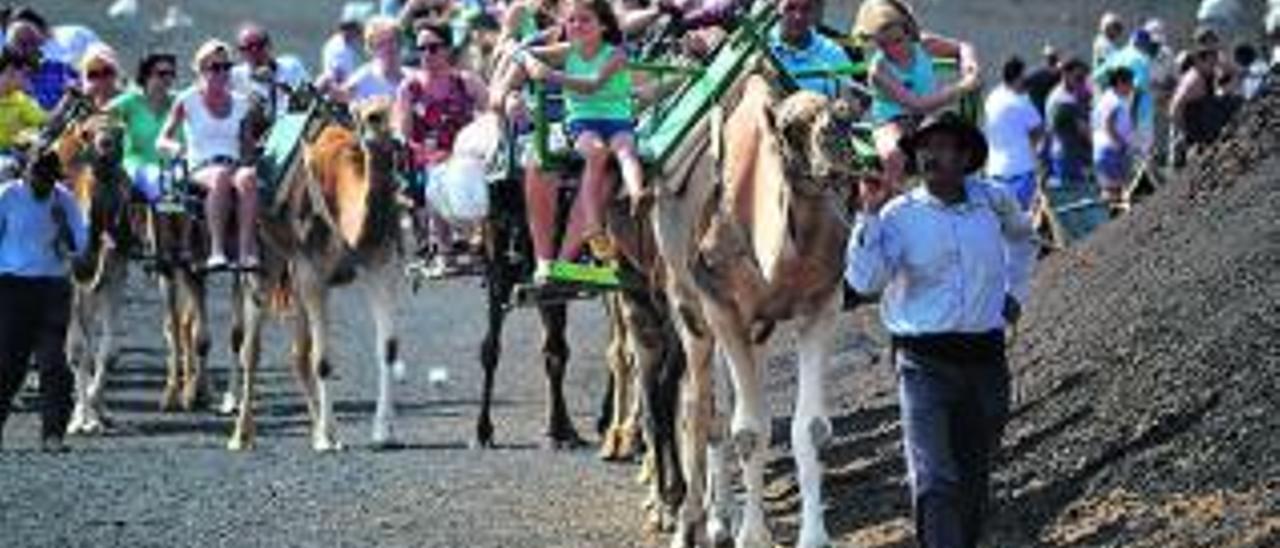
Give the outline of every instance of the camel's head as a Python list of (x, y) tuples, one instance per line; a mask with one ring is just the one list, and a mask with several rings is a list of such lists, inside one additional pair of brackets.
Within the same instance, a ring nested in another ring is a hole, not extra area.
[(858, 107), (843, 99), (833, 100), (815, 92), (801, 91), (791, 95), (776, 105), (773, 110), (775, 129), (780, 139), (789, 177), (807, 179), (822, 186), (844, 188), (859, 176), (857, 156), (853, 143), (853, 128), (858, 116)]
[(366, 102), (358, 106), (356, 110), (357, 122), (363, 140), (367, 142), (389, 140), (393, 135), (391, 124), (392, 102), (380, 99)]
[(112, 117), (104, 114), (99, 114), (90, 117), (77, 124), (74, 130), (80, 133), (79, 139), (91, 150), (94, 157), (109, 162), (118, 163), (123, 156), (124, 136), (124, 127)]

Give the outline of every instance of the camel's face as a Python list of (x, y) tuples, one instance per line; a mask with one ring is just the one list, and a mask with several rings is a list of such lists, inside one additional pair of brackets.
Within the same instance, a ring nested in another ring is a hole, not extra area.
[(91, 145), (93, 152), (96, 157), (113, 161), (122, 159), (123, 151), (124, 129), (122, 125), (104, 116), (96, 116), (86, 121), (80, 128), (82, 141)]
[(819, 94), (808, 92), (799, 92), (787, 98), (775, 107), (775, 119), (787, 160), (788, 176), (806, 178), (825, 186), (841, 188), (858, 176), (856, 151), (852, 143), (852, 128), (857, 116), (855, 107), (844, 100), (830, 100)]

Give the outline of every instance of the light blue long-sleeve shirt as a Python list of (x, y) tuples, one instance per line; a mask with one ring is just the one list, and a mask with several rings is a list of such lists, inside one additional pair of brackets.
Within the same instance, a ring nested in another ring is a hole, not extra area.
[(29, 278), (65, 278), (68, 274), (67, 259), (59, 249), (58, 238), (59, 230), (52, 213), (54, 204), (58, 204), (65, 213), (71, 237), (71, 248), (64, 251), (77, 257), (84, 252), (88, 238), (86, 220), (73, 197), (58, 184), (45, 200), (37, 200), (28, 184), (16, 180), (0, 184), (0, 274)]
[[(836, 42), (812, 30), (806, 48), (795, 48), (782, 39), (780, 27), (775, 27), (770, 35), (769, 42), (770, 51), (787, 72), (793, 74), (811, 71), (835, 71), (849, 68), (852, 62), (846, 53)], [(851, 76), (845, 75), (833, 76), (813, 76), (795, 79), (800, 88), (835, 98), (841, 87), (847, 87), (851, 82)]]
[(1004, 328), (1003, 307), (1006, 294), (1025, 304), (1027, 299), (1035, 252), (1032, 223), (1009, 191), (989, 182), (971, 178), (965, 182), (966, 200), (950, 206), (933, 197), (923, 185), (890, 201), (879, 214), (859, 214), (848, 247), (846, 281), (861, 294), (881, 293), (881, 316), (888, 330), (894, 335), (918, 335), (952, 333), (982, 333)]

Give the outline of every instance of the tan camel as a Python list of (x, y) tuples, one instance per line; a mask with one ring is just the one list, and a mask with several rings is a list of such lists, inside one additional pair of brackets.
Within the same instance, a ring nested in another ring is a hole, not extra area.
[[(668, 291), (678, 316), (689, 367), (682, 398), (684, 471), (689, 487), (673, 545), (704, 543), (703, 523), (712, 542), (728, 540), (729, 491), (725, 475), (728, 448), (721, 445), (725, 425), (714, 421), (715, 392), (710, 357), (714, 345), (728, 363), (735, 403), (729, 424), (733, 451), (741, 459), (747, 495), (736, 540), (737, 546), (772, 546), (764, 518), (762, 495), (765, 451), (770, 432), (761, 378), (765, 346), (777, 323), (793, 320), (798, 324), (799, 387), (791, 435), (802, 500), (800, 546), (821, 546), (827, 542), (821, 502), (821, 467), (816, 454), (830, 436), (822, 377), (834, 333), (847, 235), (843, 195), (857, 175), (847, 136), (840, 129), (852, 111), (817, 94), (801, 92), (778, 102), (766, 78), (753, 74), (743, 84), (741, 97), (722, 127), (712, 122), (708, 137), (677, 171), (685, 174), (679, 193), (661, 196), (654, 214), (657, 239), (670, 276)], [(711, 504), (705, 504), (702, 488), (710, 458)], [(713, 510), (709, 522), (704, 514), (707, 506)]]
[(246, 292), (239, 304), (245, 317), (245, 340), (239, 356), (243, 375), (240, 409), (228, 447), (233, 450), (249, 449), (254, 442), (253, 400), (262, 326), (270, 305), (282, 291), (290, 292), (295, 301), (294, 369), (306, 398), (312, 422), (311, 438), (313, 450), (326, 451), (342, 448), (334, 433), (333, 405), (325, 382), (331, 372), (327, 304), (329, 288), (355, 281), (362, 285), (371, 307), (377, 340), (378, 395), (372, 432), (374, 445), (394, 444), (392, 380), (404, 372), (392, 319), (399, 292), (399, 209), (394, 172), (400, 150), (392, 138), (389, 126), (389, 105), (378, 103), (359, 112), (361, 134), (337, 124), (326, 124), (305, 148), (305, 168), (286, 171), (288, 193), (278, 211), (264, 213), (260, 231), (267, 252), (263, 272), (245, 274)]

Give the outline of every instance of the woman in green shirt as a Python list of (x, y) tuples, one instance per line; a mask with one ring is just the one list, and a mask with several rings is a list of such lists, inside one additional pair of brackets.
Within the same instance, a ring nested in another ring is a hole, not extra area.
[(176, 73), (176, 55), (165, 53), (152, 53), (141, 59), (136, 79), (137, 87), (114, 99), (107, 107), (125, 126), (124, 167), (129, 175), (136, 193), (144, 198), (148, 204), (155, 204), (160, 198), (163, 191), (160, 187), (161, 159), (156, 147), (156, 142), (165, 118), (172, 107), (174, 99), (172, 88)]
[[(564, 87), (568, 125), (575, 149), (585, 160), (581, 185), (558, 258), (562, 261), (574, 261), (580, 253), (582, 244), (602, 235), (603, 214), (611, 195), (606, 170), (610, 156), (616, 157), (620, 166), (623, 184), (635, 211), (642, 209), (646, 197), (643, 180), (643, 169), (638, 155), (634, 131), (635, 119), (632, 98), (632, 80), (622, 43), (622, 35), (617, 18), (607, 0), (573, 0), (567, 5), (565, 26), (570, 42), (528, 50), (530, 54), (518, 59), (531, 78)], [(549, 270), (546, 259), (540, 257), (537, 275)], [(562, 66), (562, 70), (553, 70), (548, 64)]]

